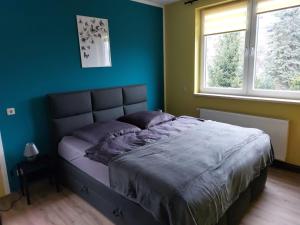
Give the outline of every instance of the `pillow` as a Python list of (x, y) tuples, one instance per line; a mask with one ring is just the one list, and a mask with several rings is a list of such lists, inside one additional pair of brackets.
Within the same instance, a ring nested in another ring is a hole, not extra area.
[(142, 112), (138, 112), (131, 114), (126, 115), (119, 118), (118, 120), (122, 122), (129, 123), (141, 128), (142, 129), (146, 129), (161, 123), (169, 121), (176, 117), (173, 116), (173, 115), (166, 113), (158, 111), (140, 111)]
[(79, 138), (89, 142), (93, 144), (98, 144), (104, 140), (108, 135), (114, 134), (121, 135), (141, 131), (141, 129), (133, 125), (113, 120), (114, 121), (103, 122), (99, 122), (92, 124), (86, 126), (73, 132), (73, 134), (72, 135)]

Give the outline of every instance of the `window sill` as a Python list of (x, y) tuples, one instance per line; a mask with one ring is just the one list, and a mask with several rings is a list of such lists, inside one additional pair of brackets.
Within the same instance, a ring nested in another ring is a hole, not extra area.
[(221, 94), (203, 93), (194, 93), (195, 97), (196, 96), (213, 97), (229, 99), (246, 100), (253, 101), (270, 102), (274, 103), (293, 104), (299, 104), (300, 106), (300, 98), (299, 100), (293, 99), (283, 99), (275, 98), (261, 97), (251, 96), (233, 95)]

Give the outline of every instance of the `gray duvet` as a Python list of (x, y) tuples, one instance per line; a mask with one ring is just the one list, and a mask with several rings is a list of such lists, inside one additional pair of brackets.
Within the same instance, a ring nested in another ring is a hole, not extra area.
[(261, 131), (256, 129), (244, 128), (211, 121), (200, 121), (194, 118), (182, 117), (138, 133), (115, 137), (111, 134), (105, 142), (89, 150), (88, 156), (95, 160), (102, 161), (108, 157), (97, 158), (103, 153), (114, 152), (108, 162), (110, 174), (110, 184), (112, 189), (129, 199), (137, 203), (152, 214), (155, 218), (163, 224), (176, 225), (215, 225), (230, 206), (248, 186), (251, 181), (261, 173), (259, 172), (272, 162), (273, 156), (269, 136)]

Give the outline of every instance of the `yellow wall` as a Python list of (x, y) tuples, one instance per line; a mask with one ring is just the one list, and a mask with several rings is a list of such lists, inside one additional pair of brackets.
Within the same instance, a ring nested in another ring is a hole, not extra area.
[(222, 2), (219, 0), (202, 0), (190, 5), (184, 5), (182, 1), (165, 6), (165, 22), (166, 74), (166, 97), (166, 110), (171, 113), (178, 115), (186, 114), (195, 116), (199, 113), (196, 110), (197, 107), (201, 107), (248, 114), (290, 120), (289, 140), (287, 157), (287, 161), (293, 164), (300, 165), (300, 105), (299, 105), (243, 100), (229, 99), (223, 99), (216, 97), (212, 97), (194, 96), (194, 85), (195, 65), (195, 52), (197, 53), (197, 49), (195, 50), (195, 31), (196, 9)]

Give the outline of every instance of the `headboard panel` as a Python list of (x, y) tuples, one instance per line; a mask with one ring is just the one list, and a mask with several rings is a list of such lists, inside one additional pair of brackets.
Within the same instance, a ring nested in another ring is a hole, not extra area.
[(52, 117), (57, 119), (60, 118), (82, 114), (87, 113), (92, 111), (91, 94), (88, 90), (83, 92), (76, 92), (61, 94), (54, 94), (49, 96), (51, 109), (52, 113)]
[(145, 86), (131, 86), (127, 87), (124, 87), (123, 90), (123, 95), (124, 109), (124, 113), (126, 114), (130, 114), (135, 112), (142, 111), (146, 108), (147, 110), (147, 92)]
[(91, 90), (67, 93), (51, 94), (48, 97), (52, 117), (53, 129), (56, 142), (57, 143), (65, 136), (70, 134), (75, 130), (95, 122), (102, 122), (116, 119), (124, 115), (140, 111), (147, 110), (147, 91), (145, 85), (137, 85), (133, 86), (121, 87), (114, 88)]
[(139, 103), (128, 105), (124, 105), (124, 113), (125, 115), (137, 112), (142, 111), (146, 108), (147, 110), (147, 103), (145, 102), (141, 102)]
[(90, 113), (80, 114), (75, 116), (71, 116), (58, 119), (53, 119), (53, 125), (55, 140), (58, 141), (63, 137), (70, 134), (75, 130), (90, 124), (94, 123), (93, 116), (91, 112)]
[(93, 111), (97, 111), (123, 106), (123, 101), (122, 88), (114, 88), (112, 89), (108, 89), (96, 90), (92, 91), (92, 97), (93, 107)]
[(122, 88), (114, 88), (112, 89), (108, 89), (96, 90), (92, 91), (92, 92), (93, 113), (95, 122), (101, 122), (115, 119), (120, 117), (124, 115), (123, 103), (123, 99)]
[(124, 105), (128, 105), (144, 102), (148, 101), (147, 100), (147, 91), (145, 86), (129, 86), (123, 88), (123, 99)]

